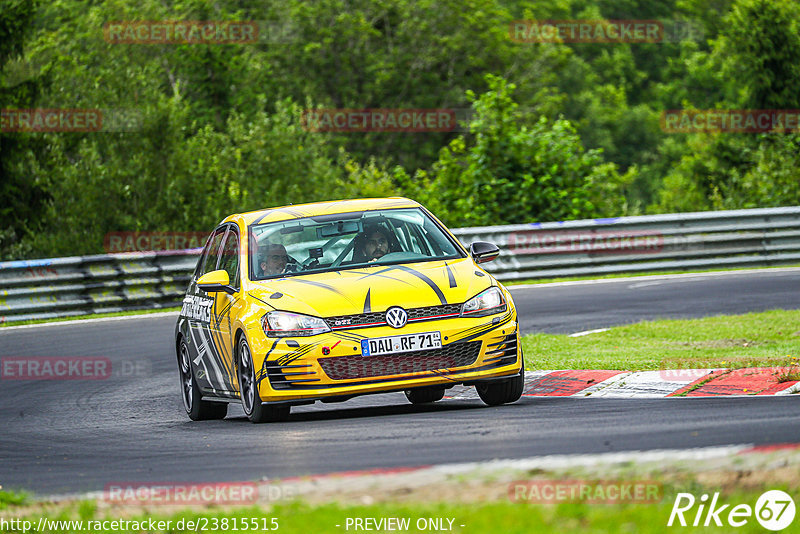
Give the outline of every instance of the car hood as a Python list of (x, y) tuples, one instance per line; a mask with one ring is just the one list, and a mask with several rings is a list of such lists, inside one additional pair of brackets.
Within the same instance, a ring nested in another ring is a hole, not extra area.
[(277, 309), (324, 317), (357, 314), (373, 311), (383, 311), (392, 306), (400, 306), (406, 309), (427, 306), (462, 303), (492, 285), (492, 278), (487, 275), (468, 258), (460, 259), (370, 267), (297, 276), (254, 283), (249, 293), (260, 300)]

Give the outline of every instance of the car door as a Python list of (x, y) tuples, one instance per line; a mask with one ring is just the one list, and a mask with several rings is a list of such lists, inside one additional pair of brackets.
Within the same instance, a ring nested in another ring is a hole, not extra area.
[(238, 392), (238, 379), (234, 362), (236, 348), (233, 327), (234, 319), (242, 302), (240, 290), (241, 285), (240, 264), (239, 228), (231, 223), (223, 240), (220, 257), (217, 269), (224, 270), (228, 273), (230, 284), (236, 291), (232, 294), (222, 291), (212, 294), (215, 300), (212, 310), (211, 328), (216, 348), (217, 362), (222, 372), (222, 380), (219, 387), (230, 393)]
[(214, 314), (217, 299), (215, 293), (206, 293), (198, 288), (197, 281), (202, 275), (216, 270), (220, 260), (222, 246), (228, 227), (224, 226), (215, 230), (209, 239), (196, 269), (184, 300), (181, 315), (187, 322), (186, 328), (197, 385), (205, 393), (219, 394), (229, 390), (226, 386), (225, 372), (215, 339)]

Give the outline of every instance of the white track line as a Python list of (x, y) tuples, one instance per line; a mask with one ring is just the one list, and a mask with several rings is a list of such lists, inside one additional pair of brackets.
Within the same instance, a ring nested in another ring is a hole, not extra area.
[(749, 274), (787, 273), (800, 272), (800, 268), (796, 267), (788, 267), (784, 268), (751, 269), (731, 271), (719, 271), (657, 275), (650, 275), (634, 277), (613, 278), (569, 281), (557, 282), (552, 282), (537, 284), (524, 284), (514, 285), (510, 284), (506, 286), (509, 290), (546, 288), (564, 286), (590, 285), (614, 283), (642, 282), (650, 280), (694, 279), (708, 277), (732, 276), (736, 275)]
[(611, 328), (599, 328), (601, 329), (597, 329), (584, 331), (573, 333), (568, 335), (568, 337), (573, 338), (580, 337), (596, 333), (599, 333), (604, 332), (609, 330)]
[(92, 324), (100, 322), (119, 321), (133, 319), (160, 318), (169, 317), (178, 317), (179, 311), (172, 311), (170, 312), (164, 312), (140, 314), (100, 318), (59, 321), (24, 325), (0, 327), (0, 334), (6, 331), (24, 329), (59, 326), (65, 326), (85, 324)]

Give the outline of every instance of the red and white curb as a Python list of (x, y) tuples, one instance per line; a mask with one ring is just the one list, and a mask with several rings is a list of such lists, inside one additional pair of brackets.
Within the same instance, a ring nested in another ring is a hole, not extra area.
[[(543, 396), (578, 397), (643, 398), (737, 396), (767, 396), (800, 393), (800, 381), (779, 381), (779, 376), (792, 370), (787, 367), (764, 367), (760, 368), (724, 369), (686, 369), (630, 372), (613, 370), (546, 370), (526, 372), (523, 396), (534, 397)], [(448, 390), (445, 398), (458, 400), (478, 398), (473, 387), (456, 386)]]

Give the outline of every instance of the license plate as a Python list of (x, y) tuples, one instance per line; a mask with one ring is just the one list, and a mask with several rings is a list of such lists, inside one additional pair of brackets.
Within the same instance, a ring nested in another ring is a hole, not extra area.
[(389, 354), (435, 349), (441, 348), (441, 343), (440, 332), (429, 332), (365, 339), (361, 341), (362, 356), (375, 356)]

